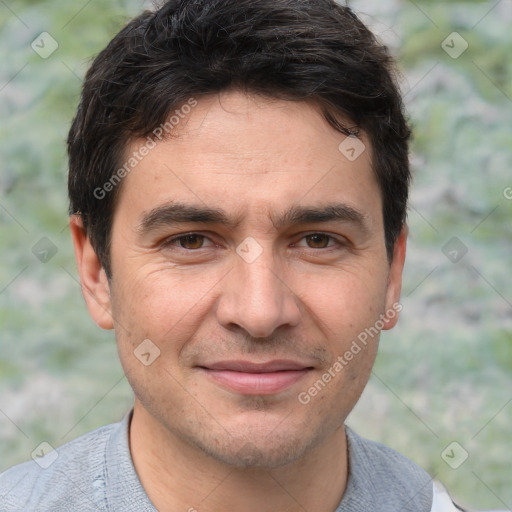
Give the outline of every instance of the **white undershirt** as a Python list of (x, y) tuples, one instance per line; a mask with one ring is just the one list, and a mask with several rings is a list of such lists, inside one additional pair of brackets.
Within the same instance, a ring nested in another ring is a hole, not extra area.
[(434, 481), (433, 486), (433, 501), (432, 505), (431, 512), (461, 512), (454, 505), (445, 488), (438, 482)]

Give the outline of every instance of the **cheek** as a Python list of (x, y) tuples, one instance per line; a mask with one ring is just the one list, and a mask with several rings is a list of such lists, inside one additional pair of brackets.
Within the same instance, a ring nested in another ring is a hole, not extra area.
[[(113, 313), (120, 326), (120, 339), (133, 349), (145, 338), (149, 338), (163, 350), (174, 349), (178, 351), (197, 327), (209, 306), (218, 277), (204, 272), (189, 272), (172, 269), (148, 271), (142, 267), (131, 273), (132, 279), (122, 279), (121, 275), (117, 275), (117, 285), (112, 290), (112, 305)], [(168, 346), (171, 338), (174, 346)]]
[[(177, 355), (209, 315), (214, 324), (215, 308), (224, 300), (230, 299), (222, 294), (224, 289), (229, 288), (228, 280), (233, 278), (224, 266), (177, 268), (162, 264), (136, 265), (137, 261), (128, 259), (117, 263), (115, 281), (112, 290), (112, 307), (114, 316), (119, 326), (119, 341), (132, 351), (147, 337), (156, 343), (161, 350), (173, 352)], [(320, 268), (307, 272), (290, 271), (283, 278), (295, 299), (304, 309), (304, 328), (309, 329), (312, 324), (322, 331), (327, 340), (347, 340), (357, 336), (361, 331), (373, 324), (385, 307), (386, 275), (385, 269), (370, 265), (366, 262), (334, 268)], [(333, 351), (339, 347), (332, 346)]]
[(345, 341), (348, 337), (355, 337), (364, 329), (373, 325), (385, 308), (386, 288), (387, 277), (384, 272), (380, 274), (367, 272), (359, 269), (345, 269), (332, 273), (328, 276), (311, 276), (301, 282), (299, 296), (303, 298), (303, 303), (308, 306), (308, 312), (312, 317), (317, 316), (320, 324), (324, 324), (328, 330), (325, 334), (329, 338), (342, 336)]

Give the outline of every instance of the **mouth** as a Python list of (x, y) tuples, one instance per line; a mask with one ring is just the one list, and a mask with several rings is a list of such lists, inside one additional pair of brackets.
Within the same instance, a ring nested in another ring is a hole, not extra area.
[(286, 390), (295, 384), (314, 368), (297, 362), (286, 360), (275, 360), (264, 363), (257, 363), (246, 361), (222, 361), (198, 367), (205, 375), (223, 388), (245, 395), (273, 395)]

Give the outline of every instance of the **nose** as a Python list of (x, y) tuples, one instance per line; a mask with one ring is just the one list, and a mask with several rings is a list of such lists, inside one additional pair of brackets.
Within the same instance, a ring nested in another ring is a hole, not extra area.
[(236, 256), (233, 270), (226, 276), (223, 283), (224, 287), (218, 303), (217, 312), (217, 318), (220, 324), (231, 330), (236, 327), (244, 329), (250, 336), (257, 338), (264, 338), (272, 335), (277, 328), (285, 326), (293, 327), (299, 324), (302, 314), (298, 304), (298, 300), (293, 291), (293, 284), (290, 280), (289, 273), (283, 273), (283, 266), (276, 263), (270, 250), (262, 253), (256, 260), (249, 263), (242, 258)]

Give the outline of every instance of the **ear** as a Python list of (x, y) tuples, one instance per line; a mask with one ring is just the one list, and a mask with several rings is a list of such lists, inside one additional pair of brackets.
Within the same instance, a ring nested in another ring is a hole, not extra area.
[(96, 324), (104, 329), (113, 329), (113, 324), (110, 297), (110, 288), (106, 274), (98, 258), (84, 229), (82, 219), (80, 215), (72, 215), (70, 218), (70, 227), (78, 269), (82, 291), (89, 313)]
[(406, 253), (406, 248), (408, 232), (408, 228), (405, 224), (402, 230), (397, 238), (395, 242), (393, 253), (393, 258), (390, 267), (386, 297), (386, 311), (383, 319), (384, 325), (383, 330), (391, 329), (396, 325), (401, 308), (400, 299), (402, 284), (402, 276)]

